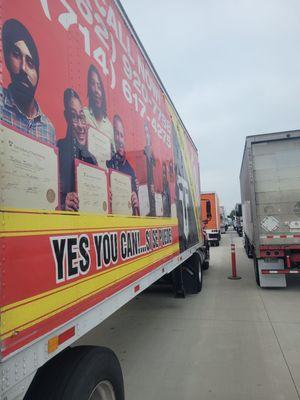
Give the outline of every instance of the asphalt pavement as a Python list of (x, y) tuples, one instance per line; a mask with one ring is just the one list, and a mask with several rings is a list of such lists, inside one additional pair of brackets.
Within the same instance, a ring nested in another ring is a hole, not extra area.
[[(174, 298), (172, 291), (166, 287), (154, 286), (138, 296), (82, 339), (79, 344), (92, 344), (110, 347), (118, 356), (122, 366), (125, 384), (126, 400), (300, 400), (300, 279), (295, 276), (290, 279), (286, 289), (261, 289), (256, 286), (252, 260), (247, 259), (243, 247), (242, 239), (232, 230), (224, 234), (219, 247), (212, 247), (210, 267), (204, 274), (204, 280), (202, 292), (196, 295), (190, 295), (183, 299)], [(231, 263), (230, 246), (231, 242), (236, 244), (237, 272), (243, 279), (236, 281), (226, 279), (231, 273)]]

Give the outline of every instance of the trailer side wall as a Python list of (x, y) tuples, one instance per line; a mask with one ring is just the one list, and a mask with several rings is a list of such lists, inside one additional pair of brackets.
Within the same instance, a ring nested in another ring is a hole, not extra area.
[[(1, 227), (1, 258), (0, 275), (3, 289), (0, 295), (1, 320), (0, 333), (1, 357), (5, 359), (15, 352), (105, 301), (165, 263), (175, 260), (174, 267), (178, 265), (185, 251), (201, 246), (203, 240), (201, 231), (199, 166), (197, 151), (130, 24), (117, 1), (94, 2), (47, 0), (41, 1), (1, 0), (2, 39), (1, 123), (0, 142), (1, 164), (0, 187)], [(27, 55), (30, 83), (17, 81), (12, 69), (12, 58)], [(23, 107), (30, 100), (32, 114), (29, 119)]]

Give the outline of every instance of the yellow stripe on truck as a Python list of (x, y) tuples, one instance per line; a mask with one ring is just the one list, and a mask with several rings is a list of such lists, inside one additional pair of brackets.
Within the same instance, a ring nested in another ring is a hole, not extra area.
[(11, 336), (13, 331), (22, 331), (54, 315), (59, 311), (63, 311), (70, 307), (75, 305), (92, 295), (117, 283), (143, 269), (179, 251), (179, 244), (177, 243), (165, 248), (146, 255), (136, 260), (130, 261), (118, 267), (113, 268), (103, 273), (81, 279), (81, 280), (27, 299), (23, 301), (8, 305), (2, 308), (0, 337), (2, 340)]
[(139, 228), (168, 227), (177, 226), (178, 222), (177, 218), (147, 217), (148, 218), (130, 216), (110, 215), (105, 216), (101, 215), (76, 213), (72, 212), (53, 212), (14, 210), (7, 210), (1, 210), (0, 216), (2, 221), (0, 231), (0, 237), (31, 236), (45, 234), (62, 234), (66, 232), (71, 232), (76, 231), (77, 233), (86, 232), (93, 232), (99, 230), (110, 230), (130, 228), (138, 229)]

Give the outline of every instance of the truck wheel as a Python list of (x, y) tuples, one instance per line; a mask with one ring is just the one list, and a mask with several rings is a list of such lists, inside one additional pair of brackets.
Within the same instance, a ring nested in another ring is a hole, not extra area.
[(191, 294), (195, 294), (199, 293), (202, 289), (202, 282), (203, 278), (201, 260), (198, 254), (194, 254), (193, 256), (184, 263), (182, 270), (182, 276), (184, 289), (186, 293)]
[(249, 242), (247, 250), (247, 255), (249, 259), (252, 259), (253, 257), (253, 250), (251, 245)]
[(215, 242), (215, 245), (218, 247), (220, 243), (219, 244), (219, 240)]
[(245, 234), (245, 243), (244, 247), (248, 258), (253, 258), (253, 252), (252, 247), (249, 240), (247, 236)]
[(255, 278), (256, 282), (259, 287), (261, 286), (260, 283), (260, 278), (259, 274), (258, 265), (257, 259), (255, 255), (253, 255), (254, 269), (255, 274)]
[(24, 399), (25, 400), (60, 400), (64, 399), (81, 400), (124, 400), (124, 388), (122, 371), (118, 359), (112, 350), (103, 347), (87, 346), (81, 346), (67, 349), (39, 369)]
[(203, 269), (204, 270), (208, 270), (210, 265), (208, 260), (205, 260), (203, 264), (202, 270)]

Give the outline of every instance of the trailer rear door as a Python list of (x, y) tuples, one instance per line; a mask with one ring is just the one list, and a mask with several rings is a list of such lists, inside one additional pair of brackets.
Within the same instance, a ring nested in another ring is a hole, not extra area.
[(256, 228), (258, 232), (261, 244), (290, 244), (299, 243), (300, 237), (300, 138), (292, 138), (283, 140), (274, 140), (252, 144), (253, 164), (253, 172), (255, 192), (255, 199), (257, 207), (257, 215)]

